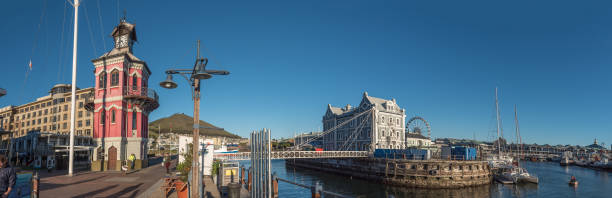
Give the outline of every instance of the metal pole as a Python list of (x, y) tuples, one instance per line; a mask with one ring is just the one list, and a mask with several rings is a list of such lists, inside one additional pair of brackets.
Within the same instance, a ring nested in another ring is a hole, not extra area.
[(268, 193), (267, 193), (269, 198), (272, 198), (272, 188), (271, 181), (272, 183), (271, 172), (271, 138), (270, 129), (268, 129), (267, 132), (267, 142), (266, 146), (267, 152), (267, 183)]
[(70, 116), (71, 114), (70, 125), (70, 135), (69, 158), (69, 167), (68, 176), (73, 176), (74, 161), (74, 141), (75, 119), (76, 101), (75, 97), (76, 93), (76, 83), (77, 77), (76, 79), (77, 67), (77, 50), (78, 28), (78, 8), (80, 3), (79, 0), (74, 0), (73, 6), (75, 11), (74, 12), (74, 26), (73, 47), (72, 70), (71, 105), (71, 109)]

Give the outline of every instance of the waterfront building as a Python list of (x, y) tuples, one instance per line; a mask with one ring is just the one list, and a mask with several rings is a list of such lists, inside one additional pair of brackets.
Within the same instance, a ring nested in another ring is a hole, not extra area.
[(294, 144), (297, 145), (301, 145), (305, 142), (311, 139), (314, 139), (307, 144), (302, 146), (309, 147), (321, 148), (323, 146), (323, 142), (322, 137), (317, 137), (320, 136), (322, 132), (310, 132), (308, 133), (301, 133), (295, 136), (294, 139)]
[(404, 135), (406, 136), (405, 139), (406, 147), (428, 147), (433, 146), (433, 143), (431, 139), (422, 135), (421, 133), (416, 133), (408, 132)]
[[(362, 99), (359, 105), (354, 108), (349, 104), (342, 108), (329, 105), (325, 114), (322, 119), (324, 131), (327, 131), (344, 122), (356, 115), (365, 111), (372, 110), (372, 113), (367, 113), (327, 134), (323, 138), (323, 150), (355, 150), (364, 151), (378, 149), (400, 149), (405, 148), (405, 110), (400, 108), (394, 99), (388, 100), (369, 96), (367, 92), (364, 92)], [(348, 140), (351, 144), (345, 144)]]
[(130, 155), (135, 155), (135, 169), (140, 169), (147, 166), (148, 136), (148, 114), (159, 106), (157, 93), (148, 87), (148, 80), (151, 74), (146, 62), (133, 55), (133, 44), (137, 41), (135, 25), (129, 23), (122, 19), (119, 24), (113, 30), (111, 35), (114, 39), (114, 48), (110, 51), (97, 58), (92, 60), (94, 66), (95, 82), (94, 94), (95, 98), (93, 104), (94, 120), (93, 137), (97, 146), (92, 164), (92, 170), (98, 171), (105, 170), (121, 170), (121, 163), (125, 162)]
[[(57, 84), (50, 89), (49, 94), (38, 98), (34, 101), (17, 106), (7, 106), (0, 109), (0, 122), (5, 131), (12, 131), (12, 136), (15, 138), (27, 135), (31, 131), (39, 131), (60, 134), (70, 134), (71, 84)], [(92, 136), (93, 126), (93, 117), (91, 113), (84, 108), (84, 104), (92, 97), (93, 92), (93, 88), (89, 88), (81, 89), (77, 88), (76, 99), (77, 110), (76, 108), (76, 118), (75, 135), (82, 136)], [(3, 139), (9, 138), (7, 134)]]

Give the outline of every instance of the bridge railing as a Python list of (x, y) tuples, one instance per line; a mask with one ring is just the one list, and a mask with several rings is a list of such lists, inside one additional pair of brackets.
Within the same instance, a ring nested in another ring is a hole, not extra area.
[[(367, 151), (272, 151), (271, 154), (271, 159), (284, 159), (307, 158), (353, 158), (368, 157), (371, 153)], [(249, 160), (251, 156), (251, 152), (239, 152), (237, 153), (229, 153), (215, 154), (214, 158), (218, 159), (235, 160)]]

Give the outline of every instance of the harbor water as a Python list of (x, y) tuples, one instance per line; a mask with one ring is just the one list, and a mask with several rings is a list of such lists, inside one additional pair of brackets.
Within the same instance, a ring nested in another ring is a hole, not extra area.
[[(281, 178), (312, 186), (314, 182), (319, 181), (323, 186), (324, 190), (338, 193), (354, 197), (476, 197), (607, 197), (612, 197), (612, 172), (601, 171), (575, 166), (561, 166), (557, 163), (549, 162), (521, 162), (522, 166), (526, 168), (529, 172), (538, 176), (540, 181), (539, 185), (532, 184), (504, 185), (496, 183), (489, 185), (456, 189), (424, 189), (386, 186), (381, 184), (360, 179), (353, 179), (349, 177), (330, 173), (285, 166), (284, 160), (272, 160), (272, 170)], [(310, 197), (310, 190), (283, 182), (279, 182), (279, 197)], [(572, 175), (576, 177), (580, 183), (577, 187), (568, 186), (568, 181)], [(247, 169), (251, 164), (247, 161), (240, 161)]]

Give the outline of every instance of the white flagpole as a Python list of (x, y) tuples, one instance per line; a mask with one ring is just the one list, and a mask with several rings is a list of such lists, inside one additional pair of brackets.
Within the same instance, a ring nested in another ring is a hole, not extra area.
[(76, 88), (77, 56), (77, 48), (78, 26), (78, 8), (80, 3), (79, 0), (74, 0), (73, 6), (75, 11), (74, 12), (74, 30), (73, 47), (72, 70), (71, 104), (70, 135), (69, 159), (69, 169), (68, 176), (73, 176), (74, 160), (74, 138), (75, 122), (76, 100)]

